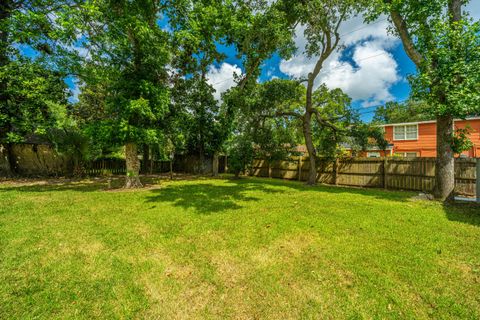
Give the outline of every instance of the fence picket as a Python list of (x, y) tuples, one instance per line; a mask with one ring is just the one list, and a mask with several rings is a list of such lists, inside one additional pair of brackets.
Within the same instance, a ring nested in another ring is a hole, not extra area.
[[(344, 158), (333, 160), (318, 158), (317, 180), (321, 183), (367, 187), (379, 187), (389, 189), (414, 190), (428, 192), (432, 192), (435, 186), (435, 158)], [(475, 159), (455, 159), (455, 165), (456, 193), (468, 196), (474, 196), (478, 177)], [(299, 159), (295, 158), (282, 161), (275, 161), (270, 168), (276, 173), (271, 176), (278, 178), (302, 180), (306, 180), (309, 171), (308, 158)], [(251, 175), (262, 177), (268, 176), (268, 167), (265, 160), (255, 159)]]

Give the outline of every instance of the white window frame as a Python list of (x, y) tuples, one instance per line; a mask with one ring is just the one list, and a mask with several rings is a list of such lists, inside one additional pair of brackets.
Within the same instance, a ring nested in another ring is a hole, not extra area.
[[(393, 128), (393, 140), (396, 141), (411, 141), (418, 140), (418, 134), (419, 136), (418, 129), (418, 124), (408, 124), (406, 125), (394, 125)], [(407, 127), (412, 127), (415, 126), (416, 128), (416, 134), (415, 138), (407, 138)], [(397, 128), (403, 128), (403, 138), (400, 138), (400, 139), (396, 137), (396, 132)]]
[(367, 152), (367, 157), (370, 158), (379, 158), (381, 157), (380, 152)]
[[(411, 152), (395, 152), (394, 155), (396, 156), (400, 156), (404, 158), (414, 158), (419, 157), (419, 152), (413, 151)], [(406, 155), (408, 154), (415, 154), (415, 156), (414, 157), (410, 157)]]

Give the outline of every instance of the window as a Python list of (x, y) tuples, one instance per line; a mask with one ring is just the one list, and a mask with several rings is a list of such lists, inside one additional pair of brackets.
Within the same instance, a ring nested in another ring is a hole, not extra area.
[(372, 158), (378, 158), (380, 157), (380, 153), (378, 152), (367, 152), (367, 157)]
[(414, 125), (406, 125), (394, 126), (394, 140), (416, 140), (418, 137), (418, 127), (415, 123)]
[(393, 155), (400, 157), (413, 158), (417, 157), (417, 152), (395, 152), (395, 154)]

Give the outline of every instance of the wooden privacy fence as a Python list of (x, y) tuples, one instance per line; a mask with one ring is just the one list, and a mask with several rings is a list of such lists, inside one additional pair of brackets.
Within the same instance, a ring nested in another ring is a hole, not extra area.
[[(321, 183), (350, 186), (371, 187), (379, 187), (391, 189), (414, 190), (428, 192), (432, 192), (435, 186), (435, 158), (344, 158), (335, 160), (319, 158), (317, 162), (317, 181)], [(270, 162), (262, 159), (254, 160), (250, 174), (254, 176), (301, 180), (306, 182), (309, 172), (309, 158), (293, 157), (289, 159)], [(458, 158), (455, 162), (455, 190), (456, 194), (468, 196), (476, 196), (476, 166), (478, 160)]]
[[(85, 164), (85, 173), (88, 175), (117, 174), (126, 174), (126, 164), (124, 159), (101, 159), (99, 160), (92, 161)], [(142, 173), (162, 173), (169, 172), (170, 168), (170, 161), (149, 161), (147, 168), (142, 167)]]
[[(153, 174), (166, 173), (171, 171), (194, 174), (211, 173), (212, 171), (212, 158), (206, 157), (200, 159), (196, 156), (192, 156), (176, 155), (172, 162), (167, 160), (168, 161), (149, 160), (145, 163), (141, 161), (141, 174)], [(115, 174), (126, 174), (126, 165), (124, 159), (98, 159), (84, 164), (85, 174), (90, 175)], [(226, 166), (226, 157), (222, 155), (218, 159), (218, 172), (221, 173), (225, 172)]]

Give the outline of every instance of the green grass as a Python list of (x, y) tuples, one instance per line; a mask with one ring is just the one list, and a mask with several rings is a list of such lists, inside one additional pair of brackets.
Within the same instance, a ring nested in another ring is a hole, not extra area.
[(84, 318), (150, 318), (154, 319), (239, 318), (243, 319), (394, 318), (422, 319), (480, 318), (480, 208), (472, 206), (446, 206), (433, 202), (411, 200), (414, 193), (321, 186), (307, 187), (299, 182), (249, 178), (239, 180), (207, 179), (167, 182), (139, 191), (103, 191), (104, 184), (89, 182), (37, 185), (0, 184), (0, 318)]

